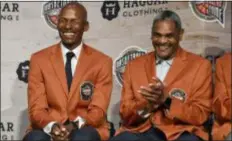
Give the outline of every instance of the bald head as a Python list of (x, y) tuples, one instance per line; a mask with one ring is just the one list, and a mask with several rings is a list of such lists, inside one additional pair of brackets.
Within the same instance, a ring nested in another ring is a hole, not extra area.
[(84, 6), (79, 3), (75, 2), (71, 2), (63, 7), (60, 12), (58, 18), (57, 28), (63, 44), (70, 50), (71, 50), (79, 46), (82, 41), (82, 37), (84, 32), (88, 31), (89, 27), (89, 24), (87, 20), (87, 12)]
[(81, 4), (77, 2), (71, 2), (67, 4), (61, 9), (61, 10), (59, 14), (59, 18), (61, 14), (62, 15), (65, 10), (68, 9), (73, 9), (78, 12), (80, 12), (80, 16), (81, 14), (83, 16), (83, 20), (84, 18), (87, 22), (87, 11), (85, 7)]

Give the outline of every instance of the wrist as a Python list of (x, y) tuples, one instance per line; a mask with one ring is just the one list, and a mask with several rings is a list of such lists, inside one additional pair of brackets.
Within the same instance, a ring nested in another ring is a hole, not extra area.
[(172, 99), (169, 97), (168, 97), (164, 100), (163, 104), (166, 109), (170, 109), (171, 103), (172, 103)]
[(144, 108), (146, 108), (148, 112), (152, 112), (158, 108), (159, 106), (160, 105), (152, 102), (149, 102), (147, 106)]
[(55, 128), (59, 128), (59, 124), (58, 123), (54, 123), (51, 128), (50, 134), (52, 134), (53, 133)]

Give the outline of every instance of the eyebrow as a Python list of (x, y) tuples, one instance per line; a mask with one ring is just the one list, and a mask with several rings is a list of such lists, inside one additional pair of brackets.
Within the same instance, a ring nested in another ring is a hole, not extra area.
[(157, 34), (155, 35), (166, 36), (173, 36), (175, 34), (173, 32), (165, 34), (162, 34), (158, 32), (153, 32), (153, 35)]

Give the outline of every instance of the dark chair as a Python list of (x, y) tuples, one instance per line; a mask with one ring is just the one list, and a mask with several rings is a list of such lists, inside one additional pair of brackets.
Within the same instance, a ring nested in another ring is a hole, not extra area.
[[(213, 73), (212, 77), (213, 81), (212, 86), (214, 92), (214, 86), (215, 78), (213, 77), (215, 72), (216, 59), (222, 56), (225, 52), (223, 49), (216, 47), (209, 47), (205, 49), (205, 55), (204, 57), (210, 61), (212, 65), (212, 73)], [(203, 124), (205, 129), (208, 133), (209, 135), (209, 139), (207, 140), (211, 141), (213, 140), (212, 135), (212, 130), (215, 117), (213, 112), (212, 111), (207, 121)]]
[(109, 130), (110, 132), (110, 138), (113, 137), (116, 131), (113, 123), (109, 121), (108, 122), (110, 126)]

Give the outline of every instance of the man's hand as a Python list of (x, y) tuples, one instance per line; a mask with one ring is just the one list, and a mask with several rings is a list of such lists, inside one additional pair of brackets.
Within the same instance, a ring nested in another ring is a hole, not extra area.
[(68, 131), (64, 125), (60, 124), (54, 124), (52, 128), (51, 135), (54, 141), (68, 141), (68, 137), (70, 132)]
[(163, 103), (165, 99), (164, 92), (164, 85), (161, 80), (155, 77), (153, 77), (154, 83), (150, 83), (147, 87), (143, 86), (140, 87), (140, 90), (137, 91), (144, 96), (149, 102), (150, 103), (148, 107), (152, 110), (157, 108), (159, 105)]

